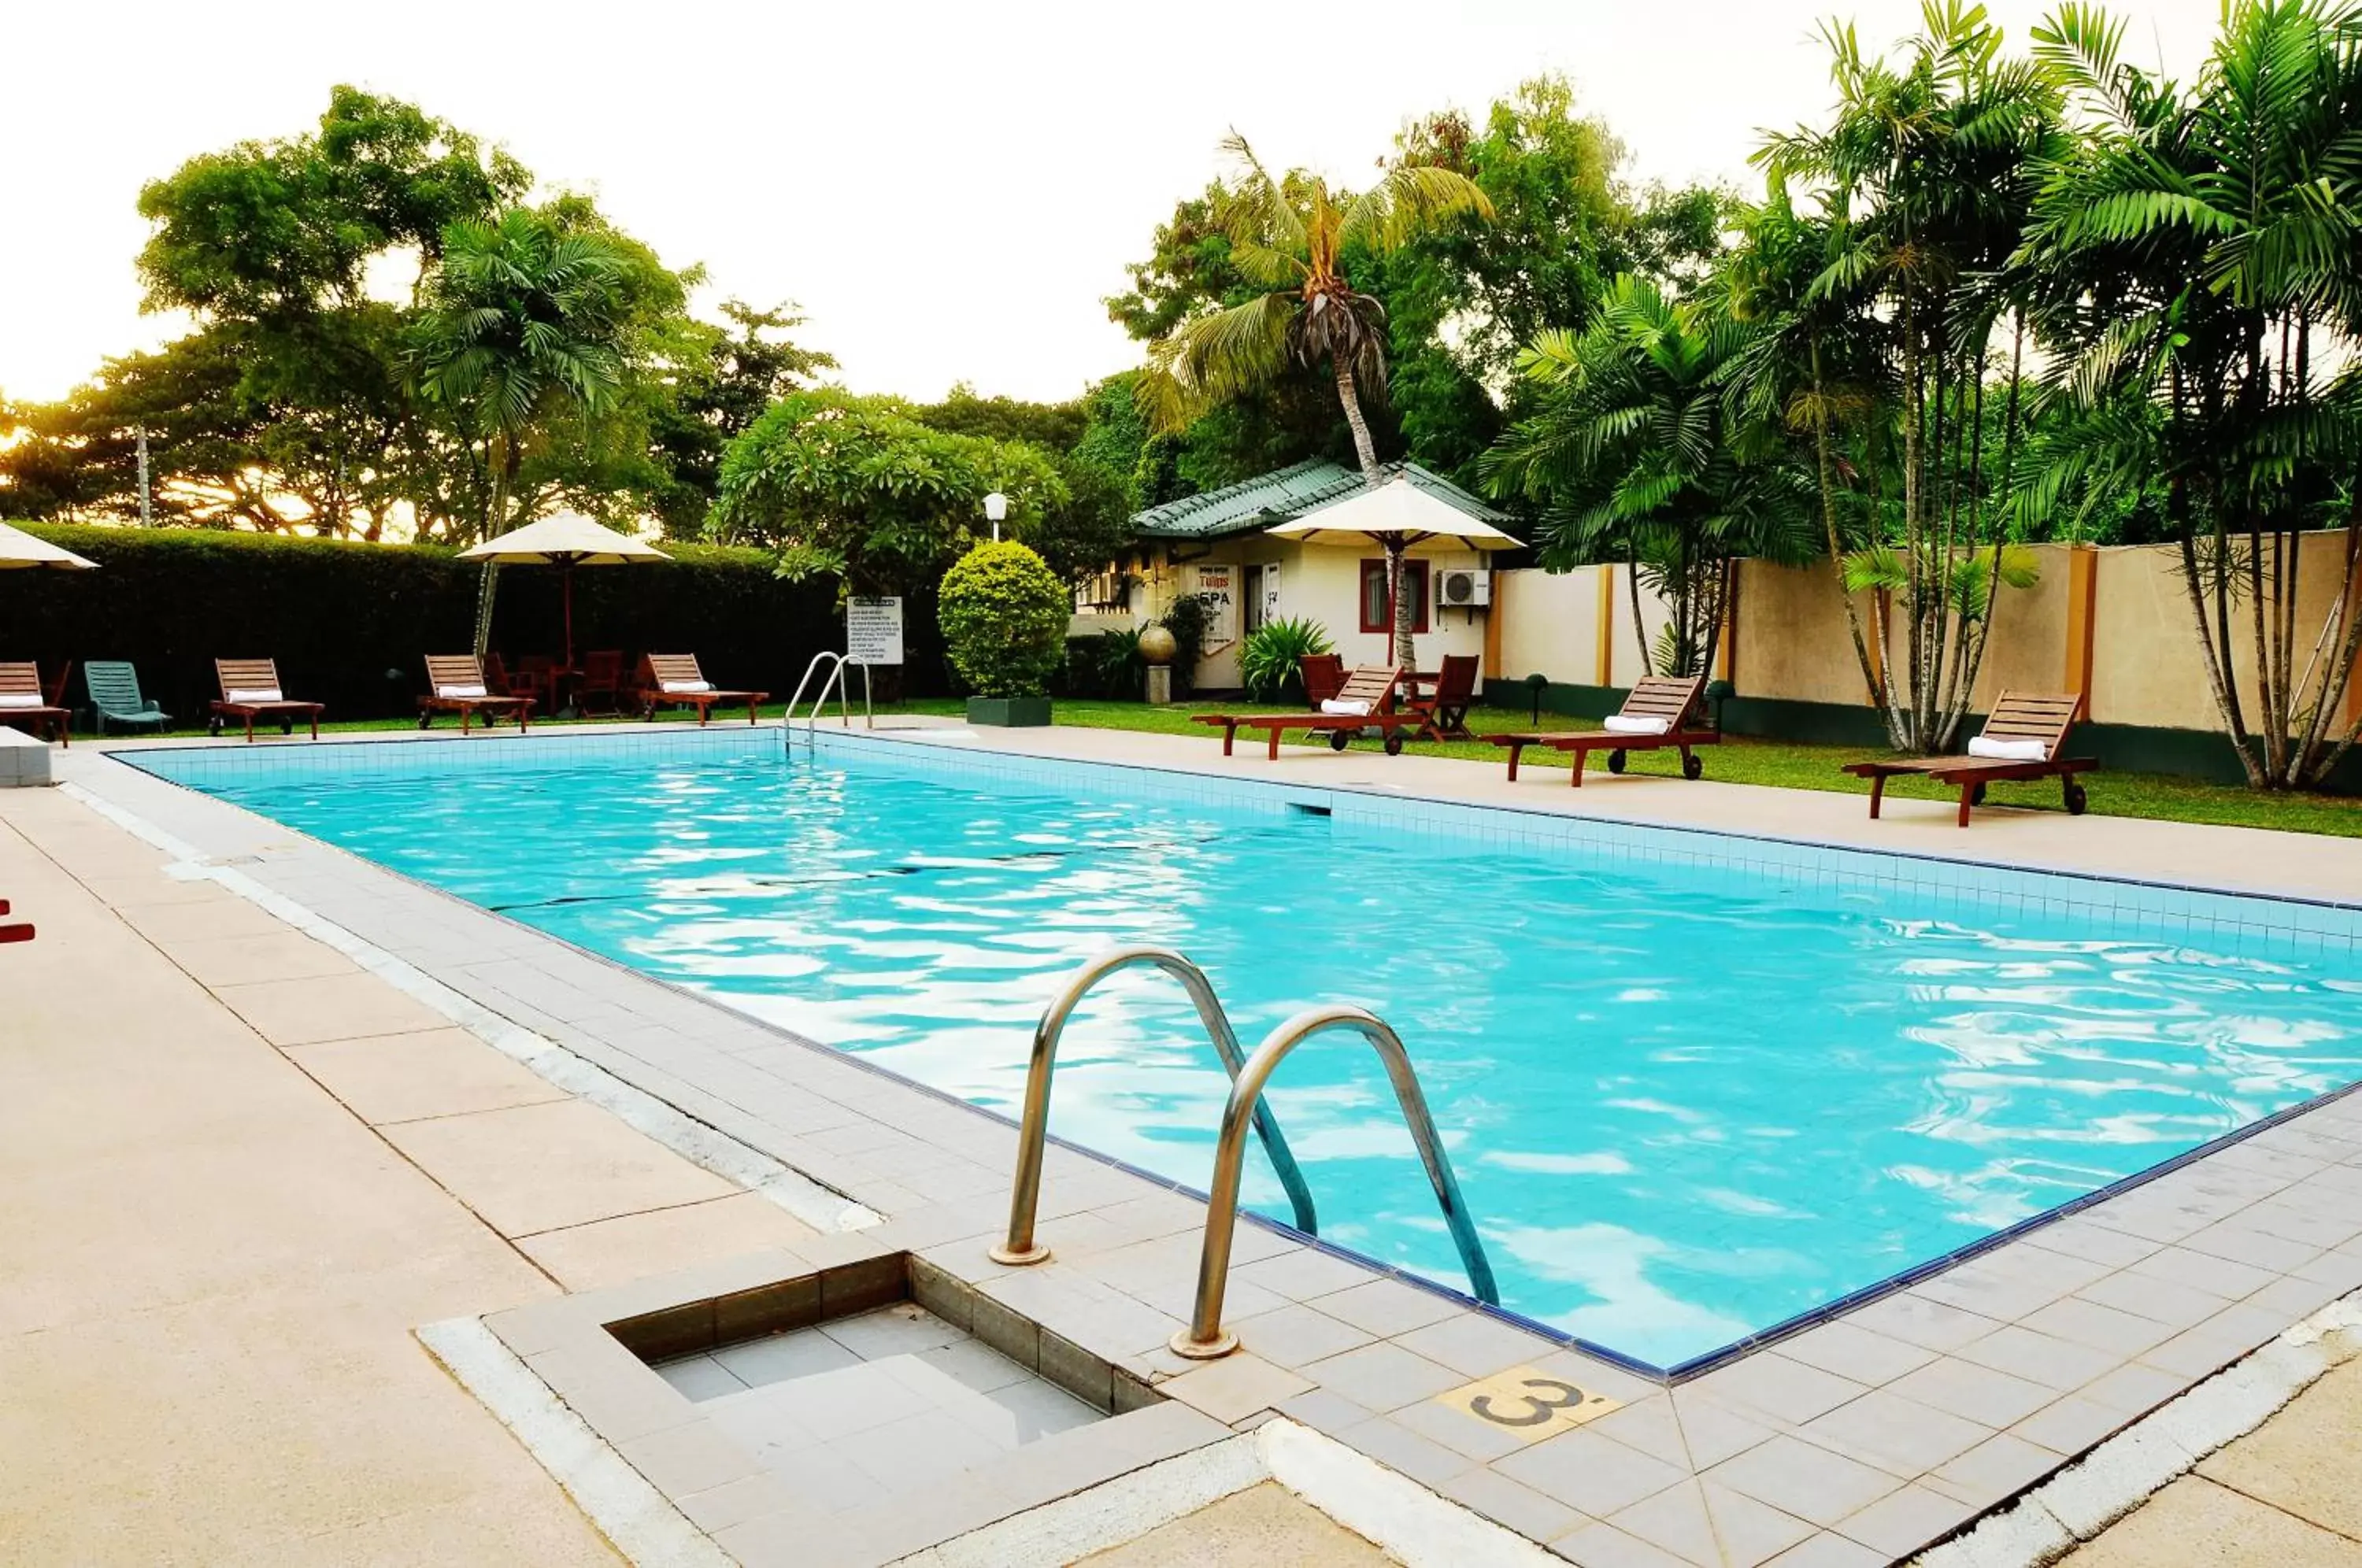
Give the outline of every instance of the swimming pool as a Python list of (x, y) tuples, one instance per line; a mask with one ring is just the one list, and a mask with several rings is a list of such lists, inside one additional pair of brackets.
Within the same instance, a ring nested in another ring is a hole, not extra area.
[[(1510, 1309), (1648, 1363), (1674, 1365), (1845, 1296), (2362, 1077), (2362, 964), (2353, 911), (1680, 833), (1117, 768), (982, 759), (936, 745), (843, 739), (786, 759), (767, 730), (669, 741), (661, 755), (614, 737), (125, 754), (132, 760), (546, 932), (984, 1106), (1014, 1112), (1034, 1020), (1072, 968), (1113, 941), (1161, 941), (1205, 966), (1246, 1043), (1306, 1005), (1360, 1001), (1396, 1024), (1411, 1051)], [(1095, 994), (1066, 1033), (1052, 1120), (1061, 1136), (1202, 1189), (1226, 1080), (1177, 988), (1135, 974)], [(1324, 1239), (1455, 1286), (1463, 1278), (1374, 1055), (1339, 1036), (1289, 1059), (1270, 1098), (1319, 1200)], [(1247, 1199), (1277, 1219), (1289, 1210), (1255, 1150)]]

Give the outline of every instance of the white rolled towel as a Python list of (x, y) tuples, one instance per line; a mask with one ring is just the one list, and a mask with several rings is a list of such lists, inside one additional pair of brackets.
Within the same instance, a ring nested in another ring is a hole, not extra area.
[(1641, 735), (1660, 735), (1669, 733), (1672, 722), (1662, 717), (1624, 715), (1620, 713), (1607, 716), (1603, 722), (1603, 728), (1611, 733)]
[(481, 684), (437, 686), (436, 694), (442, 699), (460, 699), (483, 698), (489, 694), (486, 687)]
[(39, 693), (7, 692), (0, 694), (0, 709), (14, 709), (18, 710), (40, 708), (47, 705)]
[(1366, 717), (1372, 710), (1372, 705), (1367, 701), (1333, 698), (1324, 700), (1319, 707), (1323, 714), (1350, 717)]
[(1996, 760), (2038, 763), (2049, 761), (2049, 747), (2044, 743), (2036, 739), (2008, 740), (1980, 735), (1968, 741), (1967, 753), (1972, 756)]
[(668, 694), (701, 693), (712, 690), (712, 683), (707, 680), (691, 680), (668, 681), (661, 683), (661, 690)]
[(283, 701), (281, 690), (275, 688), (233, 689), (226, 693), (226, 701), (235, 704), (246, 704), (277, 702)]

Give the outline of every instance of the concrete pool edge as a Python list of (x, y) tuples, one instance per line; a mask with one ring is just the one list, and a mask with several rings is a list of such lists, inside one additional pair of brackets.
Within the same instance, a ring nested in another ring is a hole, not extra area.
[[(1584, 1500), (1597, 1509), (1572, 1530), (1551, 1535), (1547, 1525), (1526, 1516), (1522, 1527), (1535, 1539), (1552, 1539), (1563, 1554), (1584, 1562), (1587, 1550), (1573, 1538), (1593, 1530), (1606, 1532), (1594, 1538), (1603, 1544), (1628, 1529), (1642, 1540), (1662, 1543), (1679, 1535), (1672, 1518), (1688, 1508), (1700, 1518), (1732, 1496), (1753, 1503), (1769, 1493), (1768, 1507), (1790, 1510), (1782, 1516), (1791, 1522), (1780, 1530), (1827, 1531), (1861, 1545), (1860, 1535), (1878, 1535), (1883, 1543), (1895, 1538), (1886, 1533), (1896, 1527), (1891, 1517), (1882, 1516), (1873, 1525), (1855, 1523), (1850, 1513), (1824, 1524), (1810, 1516), (1833, 1512), (1831, 1507), (1804, 1496), (1790, 1496), (1768, 1477), (1774, 1467), (1768, 1453), (1744, 1475), (1734, 1468), (1749, 1454), (1778, 1446), (1786, 1457), (1796, 1457), (1796, 1449), (1822, 1455), (1831, 1466), (1846, 1471), (1859, 1485), (1864, 1459), (1893, 1464), (1882, 1482), (1899, 1499), (1922, 1511), (1933, 1524), (1931, 1510), (1950, 1512), (1950, 1529), (1982, 1508), (2003, 1500), (2038, 1474), (2025, 1473), (2038, 1462), (2055, 1469), (2081, 1449), (2067, 1433), (2070, 1417), (2089, 1422), (2089, 1411), (2044, 1409), (2040, 1414), (2051, 1417), (2041, 1430), (2066, 1446), (2053, 1449), (2027, 1441), (2019, 1449), (1990, 1441), (1980, 1444), (1982, 1462), (1969, 1466), (1937, 1460), (1919, 1465), (1880, 1449), (1874, 1441), (1844, 1441), (1824, 1424), (1824, 1415), (1849, 1401), (1859, 1404), (1873, 1392), (1883, 1395), (1887, 1384), (1897, 1379), (1860, 1364), (1846, 1368), (1866, 1380), (1848, 1393), (1824, 1383), (1814, 1388), (1811, 1361), (1801, 1359), (1805, 1346), (1782, 1346), (1760, 1352), (1729, 1367), (1694, 1380), (1679, 1390), (1645, 1395), (1634, 1389), (1633, 1409), (1609, 1417), (1593, 1429), (1591, 1437), (1606, 1440), (1606, 1453), (1626, 1455), (1617, 1463), (1629, 1464), (1631, 1455), (1646, 1460), (1670, 1452), (1679, 1463), (1679, 1473), (1694, 1478), (1672, 1487), (1677, 1494), (1686, 1485), (1692, 1495), (1679, 1497), (1660, 1489), (1631, 1502), (1593, 1489), (1584, 1494)], [(128, 773), (94, 757), (85, 765), (78, 752), (72, 766), (83, 783), (98, 785), (95, 792), (140, 815), (141, 805), (161, 805), (180, 840), (201, 847), (210, 855), (238, 858), (259, 852), (259, 859), (239, 865), (240, 872), (304, 903), (303, 892), (315, 890), (332, 906), (342, 898), (351, 904), (326, 916), (373, 941), (382, 934), (401, 944), (407, 921), (423, 918), (430, 923), (447, 919), (454, 901), (408, 884), (373, 866), (305, 840), (305, 845), (288, 845), (289, 831), (216, 801), (137, 774), (149, 788), (117, 790), (107, 778)], [(1502, 1503), (1502, 1486), (1525, 1485), (1504, 1477), (1540, 1481), (1541, 1466), (1529, 1464), (1505, 1472), (1494, 1472), (1491, 1461), (1469, 1463), (1464, 1456), (1449, 1455), (1423, 1438), (1418, 1428), (1394, 1420), (1383, 1410), (1372, 1421), (1352, 1423), (1374, 1429), (1362, 1433), (1360, 1441), (1343, 1432), (1331, 1433), (1451, 1496), (1454, 1486), (1473, 1495), (1468, 1501), (1481, 1509), (1487, 1505), (1475, 1498), (1491, 1497), (1493, 1507), (1515, 1513)], [(2163, 1375), (2182, 1387), (2214, 1369), (2196, 1370), (2197, 1363), (2221, 1355), (2217, 1367), (2245, 1352), (2233, 1343), (2238, 1335), (2251, 1331), (2253, 1314), (2281, 1315), (2270, 1332), (2303, 1315), (2296, 1298), (2302, 1292), (2282, 1291), (2259, 1302), (2248, 1298), (2262, 1292), (2241, 1294), (2246, 1317), (2203, 1338), (2207, 1343), (2183, 1345), (2175, 1356), (2194, 1370)], [(2000, 1259), (2052, 1260), (2038, 1266), (2050, 1271), (2072, 1254), (2061, 1254), (2015, 1240), (1990, 1254)], [(531, 1004), (494, 989), (489, 997), (479, 993), (474, 999), (498, 1012), (505, 1006), (522, 1008), (524, 1027), (539, 1028), (544, 1022), (565, 1022), (535, 1017)], [(1547, 1484), (1526, 1489), (1522, 1506), (1529, 1507), (1543, 1500), (1562, 1503), (1561, 1513), (1573, 1512), (1569, 1487)], [(437, 959), (431, 951), (424, 966), (432, 973), (438, 963), (450, 966), (451, 973), (442, 977), (465, 993), (472, 981), (466, 962), (447, 957)], [(1985, 1320), (1990, 1328), (2012, 1327), (2011, 1320), (2036, 1313), (2052, 1298), (2047, 1295), (2039, 1301), (2029, 1299), (2019, 1311), (2007, 1311), (2001, 1303), (1984, 1301), (2001, 1315)], [(536, 959), (546, 955), (541, 950), (562, 945), (532, 934), (529, 942), (515, 941), (513, 929), (500, 933), (502, 944)], [(901, 1080), (885, 1077), (894, 1092), (876, 1099), (879, 1110), (890, 1115), (910, 1091)], [(1776, 1376), (1755, 1375), (1733, 1381), (1726, 1375), (1754, 1364), (1780, 1363)], [(2006, 1438), (2027, 1424), (2022, 1419), (1995, 1416), (1994, 1439)], [(2346, 1131), (2349, 1141), (2362, 1137), (2362, 1119), (2339, 1114), (2334, 1125)], [(619, 975), (630, 982), (626, 988), (647, 988), (675, 995), (661, 984), (624, 970)], [(2280, 1275), (2274, 1285), (2300, 1282), (2309, 1290), (2330, 1288), (2320, 1280), (2301, 1280), (2292, 1273)], [(2080, 1396), (2072, 1389), (2052, 1389), (2058, 1397), (2053, 1403), (2060, 1408), (2077, 1403)], [(2092, 1251), (2096, 1243), (2089, 1227), (2077, 1230), (2073, 1243)], [(998, 1209), (1006, 1187), (1004, 1175), (996, 1177), (998, 1191), (984, 1202), (986, 1209)], [(1865, 1338), (1884, 1341), (1886, 1353), (1909, 1342), (1866, 1331)], [(1981, 1271), (1980, 1277), (2006, 1286), (2011, 1269)], [(1471, 1364), (1498, 1357), (1493, 1350), (1469, 1350), (1462, 1358)], [(1659, 1441), (1662, 1433), (1650, 1429), (1650, 1422), (1672, 1427), (1672, 1448)], [(1834, 1392), (1845, 1395), (1839, 1405), (1816, 1411), (1813, 1408)], [(1960, 1370), (1990, 1375), (1991, 1370), (1975, 1362), (1959, 1361)], [(2320, 1259), (2353, 1257), (2352, 1252), (2323, 1247)], [(355, 881), (370, 884), (356, 900), (348, 900), (354, 889), (339, 884)], [(561, 951), (574, 962), (557, 965), (562, 968), (576, 967), (581, 955), (570, 947)], [(2113, 1413), (2110, 1419), (2117, 1424), (2137, 1418), (2138, 1411)], [(2131, 1238), (2111, 1231), (2117, 1239), (2100, 1250), (2112, 1251)], [(1734, 1420), (1750, 1423), (1749, 1431), (1733, 1433), (1728, 1425)], [(1816, 1352), (1817, 1359), (1844, 1362), (1834, 1351)], [(1414, 1416), (1422, 1413), (1423, 1407), (1415, 1403), (1396, 1408)], [(2200, 1172), (2223, 1158), (2218, 1154), (2196, 1164)], [(1680, 1422), (1683, 1411), (1693, 1412), (1686, 1436)], [(982, 1119), (983, 1113), (959, 1106), (966, 1119)], [(1744, 1440), (1741, 1452), (1721, 1452), (1730, 1442)], [(2081, 1286), (2069, 1284), (2051, 1295), (2066, 1296)], [(1883, 1316), (1876, 1320), (1881, 1328), (1895, 1329), (1898, 1325)], [(1444, 1335), (1424, 1342), (1430, 1349), (1440, 1349)], [(1981, 1297), (1978, 1293), (1946, 1290), (1947, 1295)], [(1711, 1492), (1696, 1493), (1695, 1482), (1701, 1478)], [(1855, 1512), (1869, 1516), (1878, 1506), (1876, 1502)], [(860, 1196), (863, 1183), (856, 1179), (848, 1189)], [(1440, 1326), (1456, 1332), (1459, 1318)], [(498, 919), (460, 905), (488, 922)], [(1304, 1396), (1289, 1396), (1281, 1403), (1302, 1402)], [(1955, 1359), (1941, 1352), (1931, 1359), (1945, 1361)], [(1006, 1128), (995, 1122), (998, 1136), (1005, 1138)], [(1944, 1531), (1933, 1529), (1925, 1539), (1932, 1540)], [(1894, 1548), (1882, 1543), (1875, 1550), (1892, 1552)], [(1054, 1174), (1054, 1189), (1065, 1178)], [(421, 898), (430, 900), (422, 911), (417, 903)], [(1526, 1344), (1541, 1349), (1532, 1339), (1526, 1339)], [(1393, 1336), (1375, 1342), (1391, 1345)], [(1848, 1383), (1839, 1374), (1827, 1375)], [(129, 802), (116, 798), (127, 792)], [(2135, 1358), (2125, 1357), (2130, 1370)]]

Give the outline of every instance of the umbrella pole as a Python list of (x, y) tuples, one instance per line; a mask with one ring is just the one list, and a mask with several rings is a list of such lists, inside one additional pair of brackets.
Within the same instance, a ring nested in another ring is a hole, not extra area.
[(564, 563), (562, 570), (563, 624), (564, 630), (563, 668), (571, 669), (574, 643), (572, 625), (572, 593), (575, 561), (569, 557)]

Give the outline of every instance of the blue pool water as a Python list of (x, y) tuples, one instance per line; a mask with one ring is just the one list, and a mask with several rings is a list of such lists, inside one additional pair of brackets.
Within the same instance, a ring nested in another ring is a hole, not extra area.
[[(205, 766), (190, 782), (455, 894), (989, 1108), (1015, 1110), (1032, 1023), (1068, 971), (1114, 940), (1157, 940), (1207, 968), (1246, 1043), (1308, 1004), (1359, 1001), (1393, 1021), (1408, 1043), (1510, 1309), (1626, 1353), (1669, 1365), (1805, 1311), (2362, 1076), (2362, 954), (2335, 942), (2299, 957), (2213, 939), (1827, 878), (1801, 889), (1687, 857), (1650, 864), (1564, 849), (1527, 853), (1297, 813), (1168, 803), (1149, 773), (1086, 792), (911, 770), (869, 755), (740, 753), (696, 761), (586, 756), (579, 764), (448, 773)], [(1060, 1134), (1202, 1189), (1226, 1080), (1177, 989), (1139, 974), (1103, 990), (1069, 1028), (1053, 1110)], [(1319, 1200), (1324, 1238), (1451, 1285), (1465, 1282), (1374, 1055), (1347, 1035), (1292, 1056), (1270, 1097)], [(1250, 1156), (1249, 1201), (1279, 1219), (1289, 1211), (1258, 1150)]]

